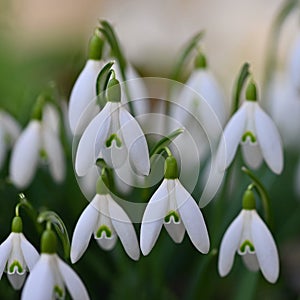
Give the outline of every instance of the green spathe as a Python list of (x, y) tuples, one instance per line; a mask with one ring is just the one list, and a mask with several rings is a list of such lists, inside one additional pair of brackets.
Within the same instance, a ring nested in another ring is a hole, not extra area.
[(41, 239), (41, 253), (53, 254), (56, 253), (57, 245), (57, 238), (55, 233), (50, 229), (46, 229), (43, 233)]
[(174, 179), (178, 178), (178, 169), (177, 162), (174, 156), (170, 156), (166, 158), (165, 165), (165, 172), (164, 177), (167, 179)]
[(256, 205), (255, 198), (254, 194), (252, 190), (246, 190), (243, 196), (243, 209), (248, 210), (252, 210), (256, 208)]

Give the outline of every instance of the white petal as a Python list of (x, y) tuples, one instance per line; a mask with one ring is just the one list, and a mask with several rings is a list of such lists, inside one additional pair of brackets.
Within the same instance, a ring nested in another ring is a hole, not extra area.
[(71, 246), (71, 252), (70, 256), (71, 258), (71, 262), (74, 263), (78, 261), (87, 248), (92, 234), (96, 226), (99, 215), (99, 212), (95, 206), (95, 202), (98, 201), (99, 195), (97, 194), (94, 198), (92, 202), (88, 205), (82, 213), (75, 227), (72, 239)]
[(89, 299), (89, 296), (85, 287), (83, 283), (77, 274), (73, 271), (71, 267), (64, 262), (58, 257), (57, 256), (58, 267), (60, 271), (64, 281), (71, 296), (73, 300), (84, 300)]
[(65, 163), (64, 152), (62, 146), (60, 142), (59, 137), (56, 133), (49, 128), (44, 127), (42, 133), (43, 143), (43, 147), (44, 147), (47, 154), (47, 157), (49, 164), (50, 171), (53, 177), (56, 182), (61, 182), (64, 180), (65, 176)]
[(33, 177), (36, 170), (39, 158), (39, 153), (41, 145), (41, 126), (40, 121), (32, 120), (23, 132), (17, 141), (14, 147), (10, 163), (10, 177), (13, 183), (19, 188), (23, 188), (27, 186), (31, 181)]
[(109, 238), (105, 237), (98, 239), (96, 239), (97, 242), (101, 248), (108, 251), (113, 249), (116, 244), (117, 240), (117, 235), (114, 233), (111, 234), (113, 235)]
[(137, 121), (131, 116), (129, 112), (122, 107), (120, 107), (120, 125), (123, 138), (125, 143), (128, 150), (130, 159), (138, 173), (142, 175), (148, 175), (150, 171), (150, 164), (148, 148), (146, 140), (144, 134)]
[(2, 275), (7, 263), (8, 258), (11, 252), (12, 246), (12, 239), (13, 235), (11, 233), (6, 240), (0, 245), (0, 280), (2, 276)]
[(247, 268), (251, 271), (255, 272), (259, 270), (259, 266), (256, 254), (254, 253), (248, 253), (248, 252), (243, 255), (242, 256), (243, 261)]
[(54, 105), (52, 104), (46, 103), (43, 109), (43, 115), (42, 119), (43, 125), (44, 127), (48, 128), (54, 132), (54, 133), (59, 134), (59, 131), (60, 117), (58, 112)]
[(113, 226), (121, 241), (127, 254), (134, 260), (138, 260), (140, 255), (139, 246), (137, 238), (134, 227), (131, 222), (131, 221), (123, 209), (112, 199), (110, 195), (107, 195), (109, 212)]
[(0, 115), (1, 125), (3, 126), (5, 134), (8, 135), (10, 142), (10, 146), (14, 143), (20, 134), (21, 130), (19, 123), (10, 115), (7, 113), (3, 111), (0, 111)]
[(96, 81), (98, 74), (103, 66), (103, 62), (94, 60), (88, 60), (84, 68), (78, 78), (72, 90), (70, 98), (69, 107), (69, 117), (70, 127), (73, 133), (81, 133), (83, 129), (88, 125), (88, 121), (84, 122), (86, 124), (81, 124), (81, 130), (75, 128), (78, 126), (80, 119), (88, 106), (92, 103), (96, 96)]
[(167, 180), (164, 180), (157, 190), (153, 195), (149, 201), (148, 205), (147, 205), (143, 216), (141, 228), (140, 245), (143, 255), (149, 254), (155, 243), (158, 237), (162, 227), (164, 219), (166, 215), (168, 207), (168, 197)]
[(51, 263), (53, 263), (53, 255), (46, 254), (42, 254), (40, 258), (26, 280), (25, 285), (22, 292), (21, 299), (24, 300), (53, 300), (53, 292), (55, 283), (54, 279), (53, 274), (50, 267)]
[(251, 226), (253, 242), (258, 261), (262, 272), (265, 278), (271, 283), (275, 283), (279, 275), (279, 259), (277, 250), (276, 245), (272, 236), (269, 230), (265, 224), (258, 215), (255, 210), (253, 210)]
[(7, 274), (8, 279), (15, 290), (20, 290), (22, 287), (26, 277), (27, 273), (25, 271), (23, 274), (19, 274), (16, 272), (12, 274)]
[(260, 108), (258, 104), (257, 104), (254, 115), (255, 121), (256, 133), (258, 141), (260, 145), (263, 156), (267, 164), (274, 173), (279, 174), (283, 171), (283, 152), (281, 140), (280, 136), (276, 127), (271, 118)]
[(220, 248), (219, 254), (218, 267), (219, 273), (222, 277), (227, 275), (231, 269), (233, 264), (235, 254), (237, 250), (240, 245), (240, 240), (243, 228), (244, 209), (240, 213), (227, 229), (223, 237)]
[(261, 164), (263, 159), (261, 151), (259, 146), (257, 143), (255, 144), (252, 143), (247, 140), (247, 142), (241, 144), (242, 154), (243, 152), (243, 157), (247, 165), (253, 169), (255, 169), (259, 168)]
[(38, 260), (40, 256), (39, 255), (39, 254), (32, 244), (29, 242), (23, 234), (24, 233), (20, 233), (21, 247), (24, 258), (29, 270), (31, 271)]
[(199, 207), (194, 200), (187, 190), (186, 191), (177, 178), (175, 188), (175, 195), (178, 207), (178, 210), (182, 221), (193, 244), (200, 252), (204, 253), (208, 253), (210, 245), (209, 237), (204, 219)]
[(182, 222), (176, 224), (172, 222), (170, 223), (165, 223), (164, 225), (168, 233), (171, 237), (175, 243), (181, 243), (184, 237), (185, 232), (185, 228)]
[[(84, 132), (79, 142), (76, 155), (75, 164), (75, 169), (78, 176), (83, 176), (87, 174), (89, 170), (96, 162), (97, 156), (101, 150), (106, 139), (110, 124), (110, 102), (108, 102), (103, 109), (91, 122)], [(97, 149), (99, 152), (95, 153)]]
[(237, 149), (245, 130), (247, 113), (247, 105), (246, 101), (232, 117), (226, 126), (224, 130), (223, 137), (222, 137), (219, 145), (218, 152), (217, 162), (220, 169), (225, 169), (229, 166), (233, 159), (237, 150)]

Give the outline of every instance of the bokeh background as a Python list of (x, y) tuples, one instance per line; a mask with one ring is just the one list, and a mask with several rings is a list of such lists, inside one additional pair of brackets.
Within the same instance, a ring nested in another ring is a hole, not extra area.
[[(38, 0), (0, 0), (0, 106), (18, 119), (23, 126), (28, 122), (31, 110), (38, 94), (51, 82), (55, 82), (62, 99), (67, 101), (72, 87), (86, 60), (88, 40), (99, 19), (106, 19), (114, 26), (127, 57), (143, 76), (168, 77), (182, 45), (199, 30), (205, 29), (205, 37), (201, 46), (207, 55), (210, 66), (220, 81), (230, 102), (233, 84), (242, 62), (248, 61), (259, 85), (263, 81), (269, 36), (273, 20), (283, 2), (278, 0), (230, 0), (226, 1), (208, 0), (125, 1), (77, 0), (52, 1)], [(286, 165), (282, 176), (275, 176), (263, 167), (258, 173), (271, 195), (273, 212), (275, 221), (273, 232), (278, 245), (281, 259), (281, 276), (275, 285), (268, 284), (259, 273), (249, 273), (238, 258), (230, 275), (221, 280), (217, 272), (217, 256), (214, 251), (205, 256), (197, 252), (186, 237), (181, 245), (175, 245), (164, 231), (150, 255), (135, 263), (127, 257), (120, 244), (111, 252), (102, 251), (93, 240), (85, 255), (74, 267), (85, 283), (92, 299), (297, 299), (300, 292), (300, 217), (299, 197), (295, 191), (294, 173), (299, 152), (285, 152)], [(78, 186), (73, 172), (71, 148), (71, 142), (65, 138), (64, 145), (66, 151), (68, 168), (66, 181), (61, 185), (55, 184), (46, 170), (40, 169), (33, 183), (27, 190), (23, 191), (36, 208), (46, 207), (57, 212), (63, 219), (71, 235), (79, 215), (87, 203)], [(212, 250), (218, 248), (222, 234), (238, 212), (243, 191), (250, 180), (238, 175), (233, 178), (234, 184), (220, 194), (218, 198), (203, 210), (212, 240)], [(7, 163), (1, 172), (0, 191), (0, 236), (2, 241), (10, 233), (10, 224), (19, 191), (7, 182)], [(292, 42), (299, 31), (299, 10), (289, 17), (280, 36), (276, 68), (284, 68)], [(20, 299), (20, 293), (13, 290), (4, 274), (0, 282), (0, 299)], [(39, 237), (29, 218), (24, 215), (25, 233), (39, 249)]]

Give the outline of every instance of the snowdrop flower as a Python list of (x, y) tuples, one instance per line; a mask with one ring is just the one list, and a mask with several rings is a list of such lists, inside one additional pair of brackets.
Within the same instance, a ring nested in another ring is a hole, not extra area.
[(296, 89), (300, 92), (300, 76), (299, 72), (300, 66), (300, 33), (297, 38), (296, 38), (293, 46), (291, 50), (289, 63), (288, 68), (289, 73), (291, 82)]
[(4, 163), (7, 150), (11, 148), (17, 139), (19, 135), (21, 130), (19, 125), (9, 114), (2, 110), (0, 110), (0, 169), (1, 169)]
[(73, 300), (84, 300), (89, 299), (89, 297), (85, 287), (81, 280), (78, 276), (66, 263), (62, 261), (56, 253), (56, 245), (57, 243), (55, 233), (50, 229), (46, 229), (43, 234), (41, 241), (41, 253), (40, 257), (28, 278), (23, 289), (21, 299), (24, 300), (40, 300), (65, 299), (66, 294), (65, 287), (66, 286)]
[(225, 104), (224, 94), (212, 73), (208, 70), (207, 66), (206, 57), (200, 52), (195, 61), (195, 68), (188, 80), (179, 97), (178, 104), (172, 106), (171, 113), (175, 119), (181, 122), (185, 127), (189, 123), (189, 119), (194, 116), (203, 128), (205, 132), (209, 137), (214, 138), (218, 137), (227, 118), (228, 113)]
[(31, 182), (36, 171), (38, 165), (41, 158), (49, 164), (49, 169), (52, 176), (56, 182), (63, 182), (65, 175), (65, 166), (63, 149), (59, 139), (59, 132), (56, 132), (53, 127), (48, 124), (44, 119), (38, 118), (34, 118), (29, 123), (16, 142), (12, 154), (9, 168), (10, 178), (14, 185), (20, 189), (28, 186)]
[(275, 242), (269, 230), (257, 213), (255, 209), (255, 201), (253, 191), (247, 190), (244, 195), (243, 202), (243, 209), (226, 231), (221, 243), (219, 254), (218, 269), (221, 276), (226, 276), (231, 270), (236, 252), (241, 255), (245, 264), (250, 271), (257, 271), (260, 269), (264, 277), (271, 283), (275, 283), (279, 275), (279, 258)]
[(256, 101), (256, 89), (255, 85), (252, 81), (247, 87), (246, 100), (239, 109), (232, 117), (224, 129), (224, 135), (220, 142), (217, 157), (220, 169), (226, 169), (233, 160), (239, 144), (242, 146), (242, 153), (247, 165), (254, 169), (259, 167), (264, 159), (268, 166), (274, 173), (279, 174), (282, 172), (283, 166), (283, 150), (280, 136), (275, 125), (270, 117), (264, 112)]
[(12, 224), (12, 232), (8, 237), (0, 246), (0, 279), (4, 271), (6, 271), (8, 278), (14, 289), (19, 290), (22, 286), (26, 277), (26, 273), (32, 270), (39, 257), (39, 255), (35, 248), (31, 245), (25, 237), (22, 232), (22, 219), (19, 217), (14, 217)]
[(118, 237), (119, 237), (127, 254), (134, 260), (138, 260), (140, 255), (139, 246), (134, 228), (129, 218), (122, 208), (114, 201), (101, 177), (100, 176), (97, 185), (97, 193), (91, 202), (82, 213), (76, 225), (73, 236), (71, 246), (71, 259), (72, 263), (76, 263), (87, 249), (92, 233), (97, 241), (100, 247), (106, 250), (111, 250), (115, 245)]
[[(104, 65), (104, 63), (101, 59), (102, 54), (103, 42), (96, 32), (90, 40), (89, 49), (89, 58), (86, 63), (82, 71), (76, 81), (73, 88), (70, 96), (69, 107), (69, 121), (71, 130), (73, 134), (81, 134), (91, 120), (99, 110), (98, 106), (93, 101), (96, 97), (96, 83), (98, 75), (101, 69)], [(84, 112), (84, 119), (82, 117)]]
[(210, 244), (207, 230), (203, 216), (197, 204), (189, 193), (181, 184), (178, 178), (178, 171), (176, 159), (172, 156), (170, 156), (166, 159), (165, 166), (165, 177), (162, 183), (151, 198), (145, 210), (142, 221), (141, 229), (140, 244), (142, 253), (145, 255), (149, 254), (155, 243), (158, 237), (163, 224), (175, 243), (180, 243), (183, 239), (186, 230), (193, 244), (201, 252), (206, 254), (209, 250)]
[(147, 142), (143, 133), (138, 123), (122, 105), (120, 101), (121, 96), (119, 83), (116, 79), (112, 79), (109, 84), (107, 97), (108, 101), (103, 109), (91, 122), (84, 132), (79, 142), (75, 160), (75, 169), (78, 176), (82, 176), (86, 175), (101, 154), (106, 163), (112, 168), (117, 169), (123, 165), (128, 156), (138, 174), (143, 175), (148, 175), (150, 170), (150, 165)]

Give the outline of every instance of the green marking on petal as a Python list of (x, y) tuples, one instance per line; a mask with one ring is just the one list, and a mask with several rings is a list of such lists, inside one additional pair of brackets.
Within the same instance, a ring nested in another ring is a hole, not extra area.
[(173, 218), (174, 222), (174, 223), (178, 223), (180, 222), (180, 218), (178, 213), (175, 211), (169, 211), (167, 215), (166, 215), (164, 219), (165, 223), (169, 223), (171, 222), (171, 218)]
[(107, 238), (111, 238), (112, 236), (112, 232), (109, 227), (105, 225), (101, 225), (98, 230), (97, 229), (96, 236), (97, 238), (101, 238), (103, 233), (104, 233)]
[(245, 253), (246, 251), (246, 247), (250, 247), (249, 248), (251, 252), (255, 252), (255, 248), (253, 244), (248, 240), (245, 240), (241, 246), (240, 247), (240, 251), (241, 253)]
[(242, 142), (246, 142), (247, 140), (248, 137), (252, 143), (255, 143), (256, 142), (256, 138), (254, 134), (250, 131), (248, 131), (244, 133), (242, 137)]
[(65, 298), (64, 297), (64, 292), (62, 288), (56, 285), (54, 287), (54, 291), (57, 296), (61, 299)]
[(41, 149), (39, 152), (39, 156), (43, 159), (47, 159), (48, 156), (46, 151), (44, 150), (46, 149)]
[(113, 133), (115, 134), (111, 134), (111, 135), (106, 141), (106, 147), (109, 147), (107, 148), (111, 147), (113, 140), (115, 140), (117, 147), (121, 148), (120, 147), (122, 146), (122, 142), (120, 138), (119, 138), (117, 134)]
[(18, 273), (22, 273), (23, 272), (23, 268), (20, 263), (20, 262), (16, 260), (10, 265), (9, 269), (9, 273), (14, 273), (15, 268), (17, 268)]

